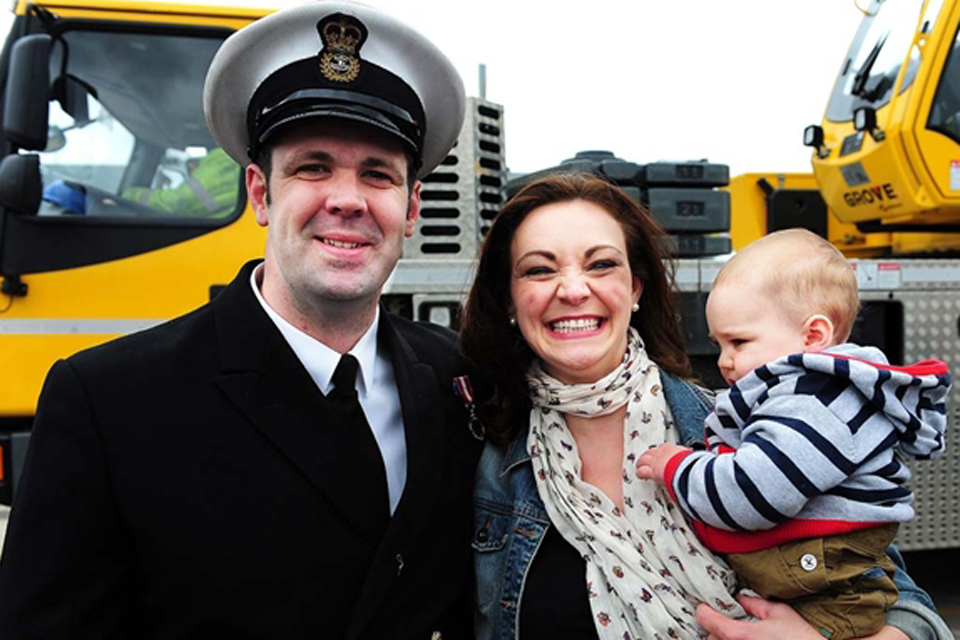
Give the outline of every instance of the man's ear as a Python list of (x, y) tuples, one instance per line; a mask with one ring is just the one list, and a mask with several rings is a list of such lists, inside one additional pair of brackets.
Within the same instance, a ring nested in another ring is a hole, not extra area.
[(245, 180), (249, 200), (254, 211), (257, 223), (261, 226), (267, 226), (269, 222), (268, 217), (268, 210), (267, 195), (268, 187), (265, 175), (258, 165), (251, 163), (245, 168)]
[(826, 316), (822, 314), (815, 314), (807, 319), (804, 323), (803, 327), (804, 345), (804, 352), (811, 352), (820, 351), (834, 345), (834, 326), (831, 320)]
[(418, 179), (414, 184), (409, 196), (405, 233), (405, 237), (411, 237), (414, 232), (416, 221), (418, 220), (420, 213), (421, 198), (420, 193), (421, 187), (421, 183)]

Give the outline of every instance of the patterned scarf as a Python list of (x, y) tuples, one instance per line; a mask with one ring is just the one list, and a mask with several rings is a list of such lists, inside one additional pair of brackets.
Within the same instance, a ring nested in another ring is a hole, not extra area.
[[(527, 446), (532, 458), (539, 494), (557, 531), (586, 559), (586, 584), (597, 631), (601, 639), (624, 640), (663, 638), (693, 639), (707, 636), (695, 621), (695, 606), (702, 601), (734, 618), (747, 616), (731, 594), (737, 579), (725, 563), (703, 547), (663, 488), (650, 481), (636, 479), (635, 460), (647, 448), (678, 437), (664, 397), (657, 366), (648, 358), (638, 333), (631, 327), (625, 358), (619, 367), (596, 383), (567, 385), (545, 373), (537, 362), (527, 374), (533, 404)], [(627, 405), (624, 430), (623, 501), (626, 511), (621, 511), (603, 492), (582, 480), (580, 455), (563, 415), (598, 416), (611, 413)]]

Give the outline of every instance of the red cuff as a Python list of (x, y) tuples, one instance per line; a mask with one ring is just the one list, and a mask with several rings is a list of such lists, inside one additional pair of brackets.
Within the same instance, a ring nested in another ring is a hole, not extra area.
[(693, 453), (693, 450), (687, 449), (671, 457), (666, 464), (664, 470), (664, 484), (668, 491), (672, 500), (677, 502), (676, 494), (673, 485), (673, 479), (677, 469), (681, 462), (689, 455)]

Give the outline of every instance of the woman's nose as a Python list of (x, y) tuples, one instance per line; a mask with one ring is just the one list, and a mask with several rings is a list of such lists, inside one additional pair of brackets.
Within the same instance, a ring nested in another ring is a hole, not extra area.
[(579, 304), (586, 300), (590, 295), (590, 289), (583, 276), (578, 275), (568, 275), (563, 277), (558, 292), (558, 297), (566, 302), (573, 304)]

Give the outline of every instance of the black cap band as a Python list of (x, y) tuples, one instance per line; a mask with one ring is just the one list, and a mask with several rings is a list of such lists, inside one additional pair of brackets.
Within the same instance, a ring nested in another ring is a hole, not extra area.
[(330, 117), (362, 122), (383, 130), (395, 136), (410, 150), (417, 166), (421, 165), (425, 119), (423, 107), (413, 90), (396, 75), (368, 61), (364, 61), (362, 71), (356, 79), (348, 84), (329, 81), (322, 76), (317, 58), (308, 58), (290, 64), (271, 75), (259, 86), (250, 102), (247, 114), (247, 127), (250, 145), (248, 152), (250, 159), (255, 161), (262, 145), (283, 125), (306, 118)]

